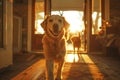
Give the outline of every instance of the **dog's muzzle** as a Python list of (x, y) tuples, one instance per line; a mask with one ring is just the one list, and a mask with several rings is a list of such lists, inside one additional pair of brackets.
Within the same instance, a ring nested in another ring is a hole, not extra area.
[(59, 25), (55, 23), (53, 26), (53, 32), (56, 34), (60, 33), (59, 32)]

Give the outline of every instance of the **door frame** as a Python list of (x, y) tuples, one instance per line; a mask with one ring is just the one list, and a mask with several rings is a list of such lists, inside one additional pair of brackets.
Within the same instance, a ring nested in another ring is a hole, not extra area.
[[(90, 53), (91, 51), (91, 47), (92, 43), (91, 42), (92, 38), (91, 40), (92, 34), (92, 9), (93, 1), (95, 0), (85, 0), (87, 1), (86, 6), (87, 4), (86, 9), (86, 13), (88, 14), (84, 15), (88, 18), (86, 19), (87, 23), (86, 26), (88, 26), (87, 32), (87, 36), (86, 34), (87, 38), (87, 53)], [(33, 34), (34, 31), (33, 26), (34, 28), (34, 24), (35, 16), (34, 18), (35, 14), (35, 0), (30, 0), (31, 3), (30, 3), (32, 6), (33, 7), (29, 10), (28, 8), (29, 12), (28, 10), (29, 15), (31, 15), (32, 15), (31, 20), (29, 19), (28, 18), (28, 23), (32, 22), (31, 23), (28, 32), (31, 31), (31, 34), (29, 32), (28, 36), (29, 34), (28, 38), (29, 42), (28, 43), (28, 50), (31, 51), (32, 51), (32, 38), (35, 36), (30, 35)], [(104, 19), (109, 19), (109, 13), (107, 13), (109, 10), (109, 0), (103, 1), (105, 0), (101, 0), (101, 3), (104, 3), (106, 5), (101, 8), (105, 9), (103, 10), (101, 14), (106, 18)], [(51, 0), (44, 0), (45, 2), (45, 10), (44, 8), (45, 12), (44, 10), (45, 14), (46, 15), (51, 15)], [(29, 13), (30, 10), (31, 13)], [(102, 6), (102, 4), (100, 5)], [(29, 18), (29, 17), (31, 16), (27, 17)], [(30, 42), (31, 40), (31, 44)], [(28, 2), (29, 4), (29, 1)]]
[(4, 40), (3, 45), (4, 45), (3, 48), (0, 48), (0, 69), (6, 67), (7, 67), (13, 64), (13, 48), (12, 50), (13, 46), (13, 40), (12, 42), (13, 38), (13, 2), (10, 1), (12, 0), (3, 0), (4, 11), (3, 14), (3, 26), (4, 26), (3, 30), (4, 28), (3, 33), (3, 38), (4, 36), (3, 42)]
[(33, 11), (34, 13), (33, 6), (33, 1), (35, 0), (28, 0), (28, 31), (27, 35), (28, 33), (27, 42), (27, 50), (28, 52), (32, 52), (32, 26), (34, 26), (33, 23), (34, 25), (32, 18), (33, 20)]
[[(13, 31), (13, 52), (13, 53), (17, 53), (21, 52), (22, 48), (22, 18), (18, 16), (15, 16), (14, 14), (13, 19), (16, 19), (18, 20), (18, 25), (16, 26), (14, 26), (14, 20), (13, 21), (13, 29), (15, 29), (15, 27), (19, 27), (17, 28), (18, 30), (16, 31), (19, 31), (14, 33)], [(17, 37), (17, 43), (19, 45), (15, 46), (14, 45), (14, 38)], [(14, 35), (15, 34), (18, 33), (18, 34), (19, 35), (15, 36)]]

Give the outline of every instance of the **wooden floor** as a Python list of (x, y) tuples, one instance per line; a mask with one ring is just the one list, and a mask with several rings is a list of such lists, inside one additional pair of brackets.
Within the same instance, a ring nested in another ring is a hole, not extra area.
[[(79, 58), (77, 55), (69, 54), (66, 56), (66, 60), (63, 71), (63, 80), (77, 80), (75, 79), (80, 80), (120, 80), (120, 58), (118, 57), (105, 56), (101, 54), (97, 54), (97, 53), (95, 54), (89, 54), (91, 55), (85, 54), (79, 54)], [(44, 58), (40, 58), (38, 59), (28, 67), (20, 72), (14, 76), (10, 78), (5, 78), (5, 76), (12, 74), (12, 72), (8, 74), (4, 75), (0, 76), (0, 80), (45, 80), (45, 62)], [(32, 56), (31, 58), (29, 58), (26, 60), (31, 60)], [(37, 56), (36, 58), (38, 58)], [(0, 74), (1, 75), (1, 72)]]
[(44, 61), (45, 62), (42, 58), (42, 60), (40, 60), (35, 63), (31, 66), (29, 67), (25, 70), (20, 73), (11, 79), (12, 80), (37, 80), (41, 74), (45, 71)]

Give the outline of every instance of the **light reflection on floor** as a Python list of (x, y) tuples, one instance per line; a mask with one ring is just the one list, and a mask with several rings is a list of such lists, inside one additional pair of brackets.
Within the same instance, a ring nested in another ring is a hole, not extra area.
[(78, 62), (79, 59), (77, 54), (67, 54), (65, 60), (67, 62), (72, 62), (70, 63), (74, 62)]
[(80, 57), (81, 57), (80, 53), (83, 53), (87, 51), (84, 51), (84, 47), (82, 47), (84, 46), (80, 47), (79, 51), (79, 55), (77, 52), (77, 49), (74, 50), (76, 50), (74, 54), (73, 47), (73, 46), (70, 42), (68, 45), (67, 43), (67, 51), (68, 55), (67, 53), (65, 60), (67, 62), (72, 62), (70, 63), (75, 62), (79, 62), (80, 61)]
[(94, 63), (87, 54), (78, 54), (70, 53), (72, 54), (67, 54), (65, 58), (65, 61), (68, 62), (73, 63), (74, 62), (87, 63)]
[[(70, 42), (69, 45), (68, 43), (66, 49), (69, 53), (69, 51), (73, 52), (73, 46)], [(84, 46), (82, 44), (79, 50), (80, 52), (85, 53), (87, 52), (84, 50)], [(75, 50), (77, 50), (76, 48)]]

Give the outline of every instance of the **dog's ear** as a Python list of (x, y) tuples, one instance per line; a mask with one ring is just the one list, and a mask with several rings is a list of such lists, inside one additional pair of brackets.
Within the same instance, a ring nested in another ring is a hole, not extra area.
[(64, 22), (64, 26), (66, 31), (68, 31), (70, 26), (70, 25), (63, 16)]
[(45, 29), (47, 25), (47, 20), (49, 16), (46, 16), (43, 22), (40, 24), (44, 30), (45, 30)]

